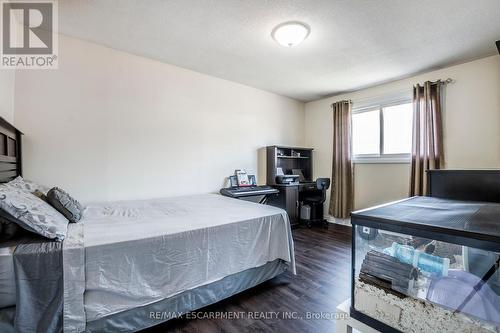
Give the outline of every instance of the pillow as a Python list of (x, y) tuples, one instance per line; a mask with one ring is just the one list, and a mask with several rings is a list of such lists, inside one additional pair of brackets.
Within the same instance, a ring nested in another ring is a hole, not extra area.
[(20, 227), (15, 223), (1, 216), (0, 217), (0, 242), (2, 242), (7, 241), (12, 239), (19, 234), (20, 234)]
[(9, 214), (14, 221), (20, 226), (25, 229), (51, 239), (55, 239), (60, 241), (65, 238), (67, 231), (68, 220), (47, 203), (25, 190), (10, 186), (0, 185), (0, 209)]
[(71, 222), (75, 223), (79, 221), (82, 216), (83, 208), (81, 204), (75, 199), (62, 189), (55, 187), (50, 190), (47, 194), (47, 202), (59, 212), (63, 215)]
[(31, 193), (38, 191), (45, 195), (46, 195), (49, 189), (46, 187), (37, 183), (23, 179), (20, 175), (13, 180), (4, 185), (27, 191)]

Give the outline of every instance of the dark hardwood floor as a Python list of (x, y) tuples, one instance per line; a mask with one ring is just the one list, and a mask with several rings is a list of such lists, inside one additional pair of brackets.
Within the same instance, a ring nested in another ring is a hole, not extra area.
[[(221, 332), (335, 332), (335, 319), (327, 319), (336, 313), (336, 306), (350, 296), (350, 236), (351, 228), (337, 225), (331, 225), (328, 230), (317, 227), (312, 229), (302, 228), (293, 230), (297, 271), (296, 277), (287, 272), (256, 287), (215, 304), (202, 309), (198, 316), (205, 317), (211, 312), (225, 312), (246, 313), (241, 319), (191, 319), (181, 318), (172, 320), (145, 331), (149, 333), (156, 332), (168, 333), (173, 332), (198, 332), (202, 333)], [(308, 313), (316, 317), (307, 319)], [(293, 318), (282, 319), (287, 315)], [(257, 318), (261, 316), (266, 316), (269, 318)], [(317, 317), (322, 315), (323, 319)]]

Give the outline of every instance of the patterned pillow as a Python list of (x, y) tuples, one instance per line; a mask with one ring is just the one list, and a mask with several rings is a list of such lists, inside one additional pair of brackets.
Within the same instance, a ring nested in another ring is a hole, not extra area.
[(62, 240), (66, 237), (68, 220), (47, 203), (25, 190), (10, 186), (0, 185), (0, 208), (13, 217), (18, 225), (28, 230), (36, 233), (40, 235), (51, 239)]
[(4, 185), (9, 186), (27, 191), (31, 193), (38, 191), (46, 195), (49, 189), (49, 188), (31, 181), (30, 181), (23, 179), (20, 175), (13, 180)]
[(82, 216), (83, 208), (81, 204), (75, 199), (62, 189), (56, 187), (47, 192), (47, 202), (59, 212), (65, 216), (69, 221), (75, 223), (79, 221)]

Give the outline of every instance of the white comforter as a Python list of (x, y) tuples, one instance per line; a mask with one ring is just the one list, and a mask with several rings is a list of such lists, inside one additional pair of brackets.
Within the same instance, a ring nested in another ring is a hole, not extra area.
[[(85, 321), (93, 321), (111, 314), (158, 301), (187, 290), (222, 279), (226, 276), (259, 266), (276, 259), (281, 259), (291, 263), (291, 271), (295, 272), (293, 245), (288, 217), (284, 211), (277, 208), (224, 197), (220, 195), (211, 194), (151, 200), (90, 204), (86, 209), (82, 225), (72, 225), (63, 250), (65, 276), (65, 304), (64, 309), (65, 329), (82, 330)], [(83, 261), (85, 269), (84, 273), (79, 266)]]

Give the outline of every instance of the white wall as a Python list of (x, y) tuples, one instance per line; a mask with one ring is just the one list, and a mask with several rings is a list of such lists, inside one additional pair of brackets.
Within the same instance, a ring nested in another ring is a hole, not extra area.
[[(447, 168), (500, 168), (500, 56), (494, 56), (397, 81), (364, 90), (307, 103), (305, 110), (305, 145), (315, 147), (315, 160), (314, 171), (315, 177), (323, 176), (331, 178), (332, 152), (332, 137), (333, 133), (331, 103), (344, 99), (350, 99), (354, 102), (378, 97), (407, 90), (411, 93), (412, 86), (417, 83), (432, 80), (451, 78), (456, 82), (445, 86), (444, 109), (444, 134), (445, 160)], [(409, 164), (355, 164), (355, 208), (358, 209), (405, 197), (408, 191), (409, 175)]]
[(7, 70), (3, 69), (5, 70), (0, 70), (0, 116), (6, 120), (12, 123), (14, 119), (14, 102), (15, 80), (15, 70)]
[[(302, 145), (315, 147), (314, 177), (331, 177), (332, 131), (331, 103), (340, 99), (365, 100), (411, 89), (415, 83), (451, 77), (456, 81), (446, 87), (444, 115), (446, 162), (447, 168), (483, 168), (500, 167), (500, 56), (494, 56), (355, 92), (308, 103), (304, 104), (278, 95), (67, 37), (61, 35), (59, 71), (17, 71), (15, 78), (13, 72), (0, 72), (1, 99), (0, 113), (26, 133), (24, 150), (25, 176), (48, 185), (58, 185), (69, 190), (83, 201), (145, 198), (217, 191), (223, 184), (224, 177), (241, 167), (258, 174), (261, 184), (265, 181), (265, 157), (261, 148), (269, 144)], [(405, 197), (408, 189), (409, 164), (356, 164), (355, 169), (355, 205), (357, 209)], [(9, 98), (12, 93), (15, 81), (15, 99)]]
[(265, 173), (258, 155), (259, 148), (273, 144), (302, 145), (304, 133), (304, 104), (281, 96), (144, 58), (128, 54), (60, 35), (59, 70), (18, 71), (15, 82), (16, 124), (24, 133), (24, 161), (25, 177), (49, 185), (58, 185), (65, 188), (82, 201), (146, 198), (218, 191), (222, 187), (224, 178), (238, 168), (245, 168), (249, 172), (259, 172), (259, 179), (265, 181)]

